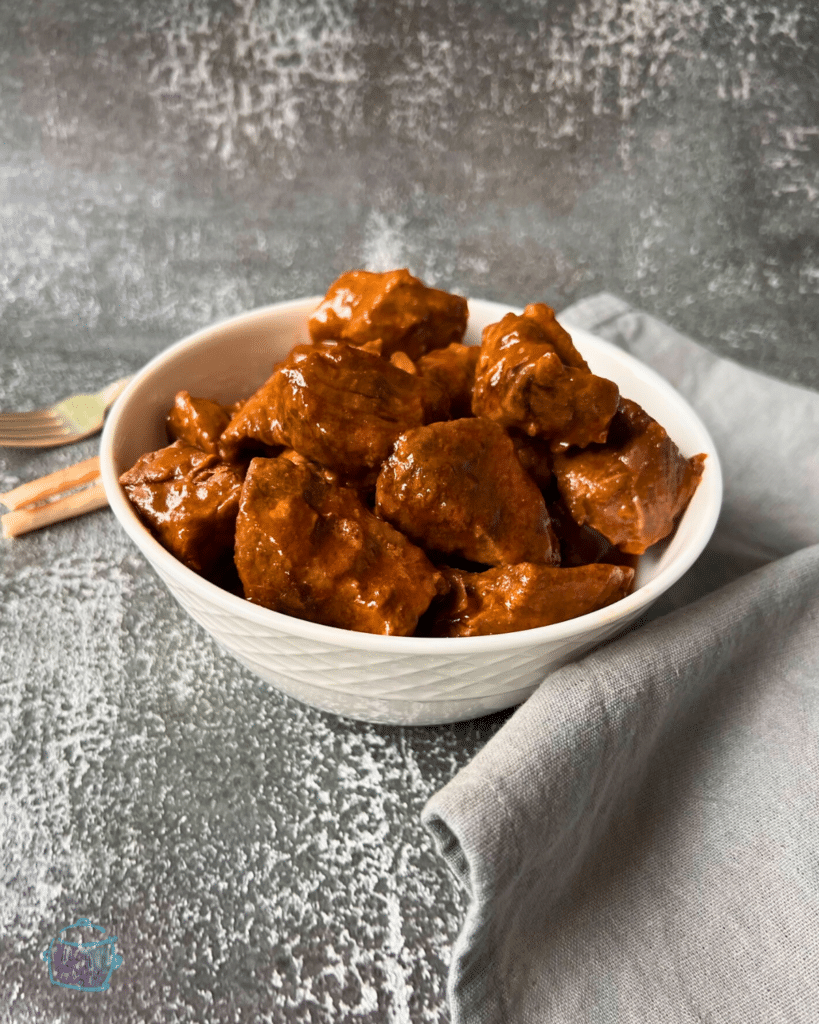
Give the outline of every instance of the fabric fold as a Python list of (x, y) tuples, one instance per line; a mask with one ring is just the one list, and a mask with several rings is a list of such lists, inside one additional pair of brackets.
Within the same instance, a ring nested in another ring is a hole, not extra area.
[[(819, 445), (819, 395), (765, 378), (722, 359), (612, 296), (601, 295), (569, 311), (560, 319), (609, 337), (667, 376), (697, 408), (720, 448), (727, 485), (721, 534), (662, 609), (667, 612), (549, 677), (466, 768), (429, 801), (423, 816), (439, 852), (470, 897), (466, 919), (454, 949), (448, 990), (453, 1024), (662, 1020), (670, 1024), (708, 1020), (741, 1024), (815, 1021), (819, 995), (819, 598), (819, 495), (799, 467), (814, 466)], [(722, 401), (715, 382), (755, 395), (761, 391), (773, 416), (789, 415), (791, 466), (783, 467), (777, 488), (769, 472), (780, 450), (778, 437), (754, 424), (738, 396)], [(736, 470), (736, 452), (748, 430), (759, 457)]]

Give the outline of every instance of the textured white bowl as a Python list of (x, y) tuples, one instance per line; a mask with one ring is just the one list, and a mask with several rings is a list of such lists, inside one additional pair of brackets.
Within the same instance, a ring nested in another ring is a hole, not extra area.
[[(256, 606), (205, 581), (168, 553), (141, 523), (117, 480), (143, 453), (165, 446), (164, 417), (179, 389), (228, 403), (247, 396), (269, 377), (274, 363), (284, 357), (294, 344), (308, 340), (306, 318), (320, 300), (320, 296), (257, 309), (198, 332), (160, 353), (138, 374), (110, 412), (101, 441), (102, 479), (114, 515), (183, 608), (226, 650), (258, 676), (298, 700), (329, 712), (369, 721), (396, 724), (435, 724), (472, 718), (521, 703), (551, 671), (580, 656), (633, 621), (690, 567), (710, 539), (720, 510), (722, 488), (720, 466), (712, 439), (692, 409), (660, 376), (614, 346), (576, 328), (571, 335), (594, 372), (617, 382), (623, 395), (638, 402), (665, 427), (687, 457), (702, 451), (708, 455), (702, 480), (672, 539), (656, 546), (640, 560), (635, 591), (625, 599), (599, 611), (569, 621), (510, 634), (462, 638), (429, 638), (377, 636), (310, 623)], [(471, 300), (467, 342), (477, 344), (485, 325), (498, 321), (511, 308), (494, 302)]]

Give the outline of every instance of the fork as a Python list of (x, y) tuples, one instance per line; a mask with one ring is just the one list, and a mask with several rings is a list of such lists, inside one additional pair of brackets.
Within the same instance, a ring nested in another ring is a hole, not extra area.
[(49, 407), (26, 412), (0, 414), (0, 447), (47, 447), (68, 444), (86, 437), (101, 430), (106, 412), (131, 381), (129, 376), (109, 384), (97, 393), (73, 395)]

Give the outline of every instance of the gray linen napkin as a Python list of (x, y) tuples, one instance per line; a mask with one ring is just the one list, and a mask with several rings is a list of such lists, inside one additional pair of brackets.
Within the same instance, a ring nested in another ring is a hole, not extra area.
[(625, 348), (669, 379), (698, 410), (720, 450), (725, 478), (725, 507), (712, 545), (645, 623), (548, 678), (467, 767), (429, 801), (423, 816), (440, 852), (470, 898), (466, 919), (453, 951), (448, 990), (453, 1024), (575, 1022), (703, 1022), (816, 1024), (819, 1019), (819, 394), (764, 377), (713, 355), (666, 325), (603, 293), (563, 311), (561, 323), (585, 327)]

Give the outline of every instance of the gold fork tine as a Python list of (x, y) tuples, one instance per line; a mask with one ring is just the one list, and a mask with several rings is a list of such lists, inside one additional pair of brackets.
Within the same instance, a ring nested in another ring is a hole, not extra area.
[(32, 422), (26, 421), (16, 421), (8, 423), (3, 423), (0, 419), (0, 434), (7, 434), (11, 436), (40, 433), (45, 434), (55, 430), (64, 429), (65, 425), (64, 422), (56, 418), (45, 419)]
[(36, 448), (41, 447), (50, 447), (79, 439), (77, 435), (66, 429), (59, 432), (44, 434), (17, 436), (0, 435), (0, 447)]
[(45, 447), (66, 444), (97, 432), (102, 427), (106, 411), (127, 386), (131, 378), (124, 378), (109, 385), (94, 394), (83, 394), (71, 396), (50, 407), (29, 412), (0, 414), (0, 447)]
[(55, 420), (55, 414), (50, 410), (34, 410), (27, 412), (22, 412), (0, 413), (0, 426), (31, 423), (34, 424), (42, 422), (46, 423)]

